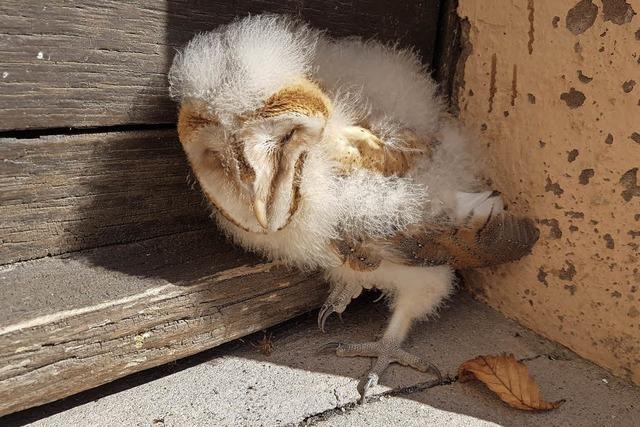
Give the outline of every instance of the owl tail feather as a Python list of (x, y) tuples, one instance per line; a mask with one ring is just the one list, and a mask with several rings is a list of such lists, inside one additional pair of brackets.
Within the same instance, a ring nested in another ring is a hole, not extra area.
[(484, 222), (476, 221), (469, 226), (456, 229), (451, 233), (440, 235), (437, 241), (447, 247), (452, 260), (451, 265), (457, 269), (462, 269), (492, 266), (515, 261), (530, 253), (539, 236), (539, 231), (535, 225), (534, 221), (529, 218), (519, 217), (501, 211), (496, 215), (490, 214)]

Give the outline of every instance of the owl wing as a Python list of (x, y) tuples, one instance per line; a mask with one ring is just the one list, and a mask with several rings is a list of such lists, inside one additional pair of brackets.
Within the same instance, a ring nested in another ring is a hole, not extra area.
[(492, 266), (515, 261), (530, 253), (539, 236), (539, 232), (533, 220), (503, 212), (496, 215), (492, 215), (483, 222), (476, 222), (462, 226), (434, 224), (423, 224), (414, 226), (386, 239), (371, 239), (346, 236), (334, 242), (336, 251), (351, 269), (359, 271), (371, 271), (377, 269), (382, 261), (386, 260), (399, 264), (415, 266), (433, 266), (448, 265), (456, 269), (468, 269)]
[[(375, 270), (383, 259), (402, 264), (428, 266), (449, 265), (457, 269), (485, 267), (515, 261), (530, 253), (539, 236), (539, 231), (531, 219), (510, 214), (504, 211), (498, 193), (459, 193), (461, 203), (468, 214), (464, 213), (456, 215), (458, 219), (445, 219), (436, 223), (418, 224), (382, 240), (348, 236), (335, 243), (336, 250), (352, 269), (360, 271)], [(390, 146), (363, 127), (353, 126), (344, 132), (344, 137), (334, 145), (334, 158), (346, 174), (361, 167), (388, 176), (392, 175), (403, 176), (420, 156), (429, 156), (433, 141), (422, 141), (413, 133), (407, 130), (408, 149)]]
[(465, 269), (491, 266), (515, 261), (530, 253), (539, 236), (539, 231), (531, 219), (502, 212), (496, 215), (490, 215), (483, 221), (474, 221), (467, 225), (453, 225), (447, 226), (424, 224), (401, 232), (384, 241), (385, 252), (391, 254), (395, 261), (403, 264), (428, 266), (449, 265), (456, 269)]

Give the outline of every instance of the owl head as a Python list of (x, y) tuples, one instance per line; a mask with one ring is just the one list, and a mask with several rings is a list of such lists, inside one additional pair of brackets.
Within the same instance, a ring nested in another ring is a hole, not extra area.
[(180, 103), (178, 127), (179, 137), (193, 169), (208, 198), (225, 218), (247, 231), (262, 232), (276, 231), (286, 226), (300, 203), (300, 179), (309, 150), (320, 143), (333, 105), (318, 85), (309, 79), (314, 49), (319, 33), (303, 25), (278, 16), (259, 16), (240, 20), (209, 33), (198, 35), (175, 57), (170, 73), (171, 96)]

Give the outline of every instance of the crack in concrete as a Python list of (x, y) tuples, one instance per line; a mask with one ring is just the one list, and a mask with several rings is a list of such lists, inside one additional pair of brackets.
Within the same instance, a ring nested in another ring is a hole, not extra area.
[(535, 360), (541, 358), (546, 358), (552, 361), (568, 361), (573, 360), (572, 358), (568, 357), (565, 355), (558, 353), (542, 353), (544, 354), (540, 354), (523, 358), (517, 360), (521, 362), (526, 362)]
[[(415, 384), (408, 386), (393, 389), (380, 393), (372, 395), (366, 398), (366, 403), (376, 402), (387, 397), (406, 396), (424, 391), (434, 387), (451, 385), (457, 381), (457, 376), (453, 377), (447, 376), (441, 381), (434, 380)], [(326, 420), (333, 417), (348, 413), (362, 404), (356, 400), (316, 413), (308, 415), (302, 420), (296, 424), (292, 423), (287, 425), (290, 427), (302, 427), (315, 425), (317, 422)], [(337, 393), (334, 388), (334, 396)], [(336, 403), (338, 402), (337, 395), (336, 397)]]
[(334, 388), (333, 390), (333, 394), (336, 400), (336, 406), (339, 406), (340, 400), (337, 390), (337, 389)]

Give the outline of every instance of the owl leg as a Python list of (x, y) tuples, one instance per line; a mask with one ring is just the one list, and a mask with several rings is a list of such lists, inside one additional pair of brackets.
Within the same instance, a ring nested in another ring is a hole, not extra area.
[(335, 350), (338, 357), (370, 357), (376, 359), (369, 373), (359, 382), (358, 388), (363, 403), (368, 389), (376, 385), (380, 377), (389, 364), (396, 363), (413, 368), (422, 372), (430, 372), (436, 375), (441, 382), (442, 378), (439, 369), (427, 360), (412, 354), (402, 349), (401, 345), (408, 333), (413, 321), (433, 312), (444, 298), (452, 291), (452, 272), (447, 266), (428, 269), (421, 269), (423, 273), (420, 281), (417, 280), (420, 275), (412, 274), (405, 275), (406, 281), (395, 287), (395, 297), (393, 314), (383, 336), (379, 341), (362, 343), (329, 343), (323, 348)]
[(335, 349), (337, 357), (368, 357), (375, 358), (375, 362), (366, 376), (361, 379), (358, 385), (358, 390), (361, 396), (360, 402), (363, 403), (368, 390), (376, 385), (381, 375), (391, 363), (398, 363), (404, 366), (408, 366), (425, 373), (430, 372), (438, 377), (438, 381), (442, 381), (442, 376), (438, 368), (426, 359), (421, 358), (406, 351), (401, 348), (402, 340), (396, 334), (402, 329), (408, 330), (413, 320), (405, 315), (397, 308), (384, 335), (380, 341), (360, 343), (328, 343), (322, 349)]
[(332, 313), (336, 313), (340, 316), (344, 311), (353, 298), (358, 297), (362, 291), (362, 286), (351, 283), (339, 282), (334, 282), (329, 296), (321, 308), (318, 315), (318, 326), (321, 331), (325, 333), (325, 322)]

